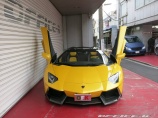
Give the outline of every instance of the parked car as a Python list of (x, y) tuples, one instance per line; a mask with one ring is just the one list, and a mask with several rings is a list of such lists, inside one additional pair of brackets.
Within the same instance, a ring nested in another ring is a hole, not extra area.
[(96, 49), (88, 47), (74, 47), (70, 48), (65, 51), (57, 58), (56, 54), (53, 47), (47, 28), (43, 27), (42, 29), (41, 27), (43, 38), (42, 42), (44, 51), (41, 55), (48, 61), (44, 74), (44, 90), (45, 94), (49, 101), (60, 105), (66, 103), (84, 105), (101, 103), (107, 105), (118, 101), (118, 99), (122, 96), (123, 82), (123, 71), (120, 65), (121, 60), (125, 55), (121, 49), (124, 49), (125, 43), (124, 36), (126, 27), (122, 27), (123, 31), (120, 31), (121, 38), (117, 44), (117, 49), (114, 54), (110, 56), (106, 55), (103, 51)]
[(143, 43), (137, 36), (133, 36), (127, 35), (129, 36), (125, 36), (126, 44), (125, 43), (124, 53), (126, 53), (126, 55), (145, 55), (146, 51), (145, 45)]

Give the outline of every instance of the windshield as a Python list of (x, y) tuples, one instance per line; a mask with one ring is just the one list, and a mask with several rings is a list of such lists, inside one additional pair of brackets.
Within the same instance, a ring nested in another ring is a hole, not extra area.
[(96, 66), (101, 65), (103, 64), (108, 65), (112, 63), (113, 63), (110, 58), (101, 51), (93, 50), (79, 50), (71, 51), (69, 50), (65, 52), (60, 56), (59, 57), (56, 61), (55, 64), (61, 65), (76, 66)]
[(134, 36), (136, 37), (126, 37), (126, 41), (129, 43), (141, 42), (141, 41), (138, 37)]

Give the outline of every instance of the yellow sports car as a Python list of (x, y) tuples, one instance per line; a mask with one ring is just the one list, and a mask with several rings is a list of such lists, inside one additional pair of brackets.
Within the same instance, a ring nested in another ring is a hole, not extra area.
[(118, 38), (116, 38), (115, 45), (111, 55), (107, 56), (103, 51), (88, 47), (73, 47), (68, 49), (64, 52), (57, 58), (56, 54), (53, 48), (47, 28), (43, 27), (41, 29), (43, 37), (42, 43), (43, 45), (44, 51), (41, 55), (47, 60), (48, 64), (45, 70), (44, 77), (44, 89), (46, 97), (53, 103), (62, 104), (66, 103), (84, 105), (102, 103), (106, 105), (119, 101), (117, 100), (122, 96), (123, 80), (123, 75), (122, 68), (120, 65), (121, 60), (125, 55), (123, 52), (125, 44), (124, 35), (125, 35), (126, 27), (122, 26), (118, 34)]

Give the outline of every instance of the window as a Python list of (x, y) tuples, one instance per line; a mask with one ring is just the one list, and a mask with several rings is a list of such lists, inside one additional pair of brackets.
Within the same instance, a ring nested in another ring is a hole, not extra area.
[(136, 8), (137, 9), (144, 6), (145, 5), (146, 5), (156, 0), (135, 0)]
[(126, 40), (128, 43), (141, 42), (139, 38), (137, 36), (135, 37), (127, 37)]
[(145, 5), (150, 3), (156, 0), (145, 0)]
[(137, 9), (144, 6), (145, 1), (143, 0), (135, 0), (136, 4), (136, 9)]
[(121, 5), (121, 17), (127, 15), (127, 7), (125, 6), (127, 6), (126, 3), (127, 2), (122, 2)]

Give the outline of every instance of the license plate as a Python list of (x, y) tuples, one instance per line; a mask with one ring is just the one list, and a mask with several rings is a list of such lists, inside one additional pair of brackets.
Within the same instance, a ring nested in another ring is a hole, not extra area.
[(91, 94), (75, 94), (74, 96), (74, 100), (77, 101), (91, 101)]
[(140, 51), (135, 51), (135, 53), (140, 53)]

